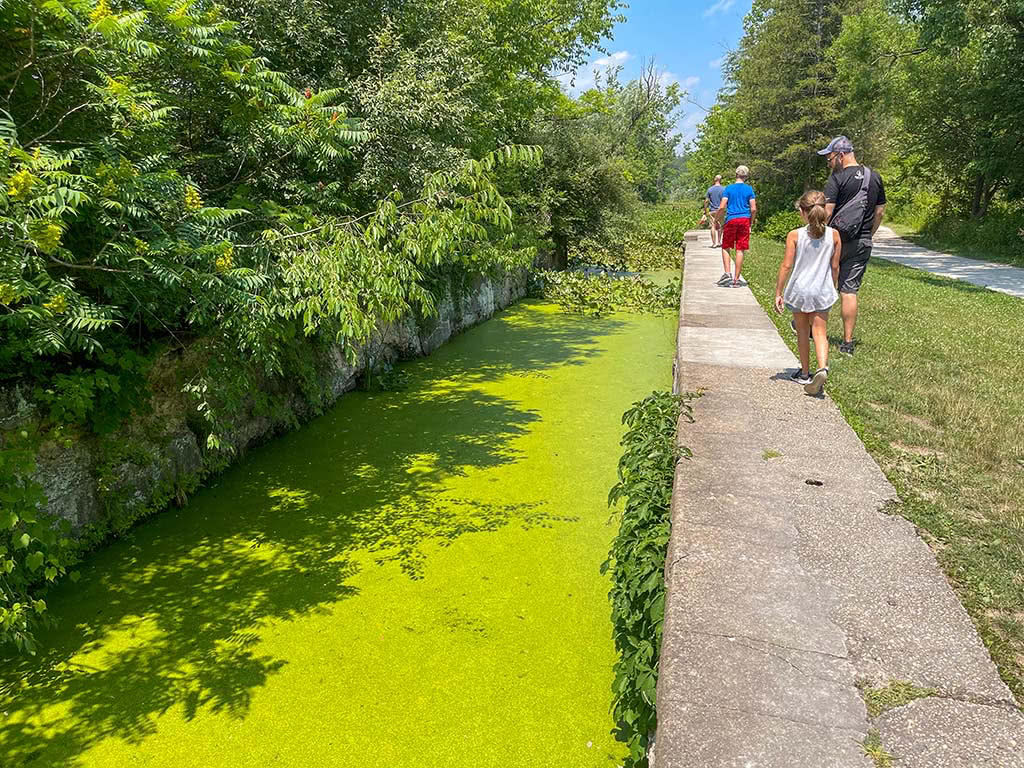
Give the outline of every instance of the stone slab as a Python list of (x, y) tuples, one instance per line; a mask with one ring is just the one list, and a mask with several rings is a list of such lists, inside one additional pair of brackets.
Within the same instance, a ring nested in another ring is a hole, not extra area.
[(864, 754), (860, 745), (864, 737), (863, 732), (821, 726), (809, 723), (745, 712), (734, 708), (714, 707), (672, 700), (658, 714), (663, 721), (685, 722), (688, 727), (675, 729), (659, 728), (652, 764), (660, 768), (873, 768), (873, 762)]
[[(707, 708), (736, 709), (749, 713), (860, 733), (864, 725), (864, 704), (857, 689), (849, 683), (850, 673), (845, 659), (786, 648), (742, 637), (692, 634), (675, 646), (671, 655), (663, 657), (660, 673), (671, 675), (677, 682), (661, 705), (677, 702), (700, 705)], [(695, 657), (703, 660), (698, 666), (691, 662)]]
[(894, 757), (894, 765), (900, 768), (1024, 768), (1024, 716), (1014, 708), (992, 706), (935, 697), (915, 700), (908, 705), (885, 714), (879, 719), (879, 730), (882, 746)]
[(744, 328), (742, 333), (737, 333), (735, 328), (723, 327), (711, 328), (705, 327), (683, 326), (679, 333), (680, 361), (725, 366), (752, 367), (777, 367), (782, 369), (795, 364), (795, 358), (774, 330)]

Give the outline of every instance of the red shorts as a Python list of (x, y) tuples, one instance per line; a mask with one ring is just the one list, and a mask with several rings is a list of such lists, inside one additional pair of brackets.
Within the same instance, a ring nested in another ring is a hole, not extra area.
[(725, 222), (722, 238), (722, 248), (726, 250), (730, 250), (734, 248), (741, 251), (749, 251), (750, 222), (750, 218), (737, 218)]

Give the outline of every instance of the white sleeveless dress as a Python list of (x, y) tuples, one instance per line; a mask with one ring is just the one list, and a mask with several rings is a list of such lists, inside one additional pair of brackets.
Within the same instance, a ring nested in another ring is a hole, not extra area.
[(826, 227), (824, 235), (818, 239), (811, 238), (806, 226), (798, 230), (798, 235), (794, 265), (783, 294), (783, 302), (789, 310), (795, 312), (822, 312), (831, 308), (838, 298), (838, 293), (832, 281), (831, 264), (834, 251), (833, 228)]

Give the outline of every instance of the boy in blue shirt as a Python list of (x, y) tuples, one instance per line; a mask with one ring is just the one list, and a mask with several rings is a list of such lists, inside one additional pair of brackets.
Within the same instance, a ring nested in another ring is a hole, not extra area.
[[(749, 238), (751, 229), (756, 219), (756, 196), (754, 190), (746, 181), (749, 176), (748, 166), (741, 165), (736, 168), (736, 181), (726, 187), (717, 213), (719, 219), (725, 216), (725, 223), (722, 235), (722, 252), (724, 272), (717, 285), (725, 287), (731, 284), (734, 288), (739, 286), (744, 254), (749, 248)], [(735, 274), (730, 276), (730, 252), (735, 248)]]

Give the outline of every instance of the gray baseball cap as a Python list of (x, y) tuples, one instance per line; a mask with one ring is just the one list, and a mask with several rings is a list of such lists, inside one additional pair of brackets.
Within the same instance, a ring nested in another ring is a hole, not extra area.
[(852, 143), (846, 136), (837, 136), (831, 140), (829, 144), (823, 149), (816, 151), (820, 155), (828, 155), (835, 152), (849, 153), (854, 151)]

